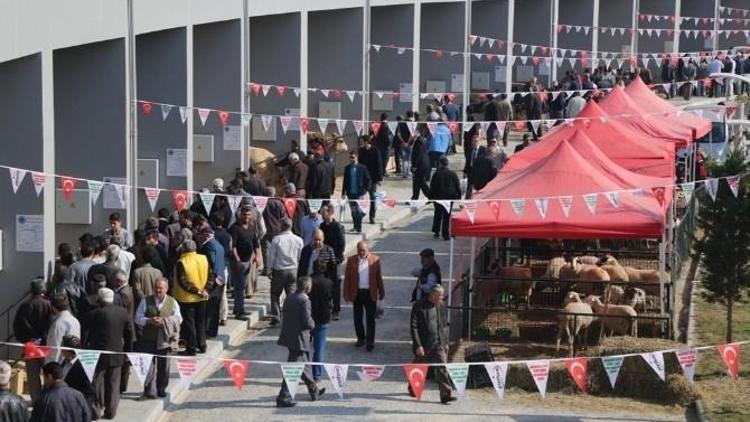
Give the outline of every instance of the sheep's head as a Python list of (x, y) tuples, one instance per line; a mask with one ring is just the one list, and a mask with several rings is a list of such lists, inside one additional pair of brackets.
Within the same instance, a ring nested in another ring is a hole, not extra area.
[(595, 304), (599, 306), (602, 306), (599, 296), (593, 295), (589, 295), (582, 301), (585, 303), (591, 305), (589, 306), (594, 306)]
[(602, 265), (619, 265), (619, 263), (616, 258), (609, 254), (607, 254), (601, 258), (600, 259), (597, 264), (597, 265), (601, 266)]
[(566, 294), (566, 295), (564, 299), (563, 306), (565, 306), (570, 303), (578, 302), (582, 302), (580, 296), (577, 292), (571, 291)]

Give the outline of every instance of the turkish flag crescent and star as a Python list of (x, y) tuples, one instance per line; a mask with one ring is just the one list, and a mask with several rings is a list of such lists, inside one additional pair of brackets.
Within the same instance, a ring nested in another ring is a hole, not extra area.
[(426, 377), (428, 366), (424, 364), (410, 364), (403, 367), (404, 371), (410, 386), (417, 400), (420, 401), (426, 382)]

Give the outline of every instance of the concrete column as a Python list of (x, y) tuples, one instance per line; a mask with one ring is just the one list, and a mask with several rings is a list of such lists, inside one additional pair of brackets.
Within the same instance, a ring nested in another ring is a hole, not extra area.
[[(464, 35), (463, 78), (462, 109), (461, 114), (464, 125), (466, 120), (466, 106), (470, 103), (471, 61), (469, 35), (471, 34), (472, 22), (472, 0), (465, 0), (464, 29)], [(461, 132), (458, 136), (462, 136)], [(452, 242), (450, 246), (454, 246)]]
[[(250, 37), (249, 0), (243, 0), (243, 13), (240, 30), (242, 41), (240, 53), (241, 73), (241, 109), (242, 113), (246, 114), (250, 112), (250, 91), (249, 87), (250, 77)], [(240, 119), (242, 127), (241, 134), (240, 168), (247, 169), (250, 164), (250, 156), (249, 152), (251, 135), (252, 122), (250, 120), (246, 126), (242, 123), (244, 119)]]
[[(308, 78), (308, 12), (306, 9), (300, 11), (300, 116), (304, 117), (308, 117), (308, 89), (309, 85)], [(307, 141), (306, 136), (300, 135), (299, 143), (301, 151), (307, 151)]]
[(126, 119), (127, 123), (126, 128), (126, 183), (130, 186), (129, 193), (129, 199), (126, 204), (126, 227), (132, 231), (137, 226), (139, 219), (137, 202), (139, 181), (137, 174), (138, 140), (138, 106), (135, 101), (137, 100), (136, 51), (136, 42), (134, 26), (135, 19), (134, 14), (133, 0), (128, 0), (127, 4), (128, 26), (128, 34), (125, 39), (126, 47), (125, 63), (127, 76), (125, 79), (127, 96)]
[(55, 161), (55, 129), (54, 106), (54, 83), (53, 50), (46, 49), (41, 52), (42, 98), (42, 105), (43, 165), (42, 170), (47, 176), (43, 192), (43, 217), (44, 239), (43, 256), (44, 274), (49, 274), (55, 261), (56, 251), (56, 236), (55, 217), (56, 207), (55, 200), (56, 180), (49, 175), (54, 174), (56, 170)]
[(719, 23), (720, 13), (720, 0), (714, 0), (714, 18), (713, 23), (714, 21), (713, 30), (714, 28), (713, 37), (713, 56), (716, 52), (719, 48), (719, 36), (718, 31), (720, 27)]
[(514, 28), (515, 0), (508, 0), (507, 34), (506, 53), (506, 82), (505, 91), (509, 99), (511, 98), (513, 67), (514, 59), (513, 52)]
[(557, 67), (555, 63), (554, 57), (557, 53), (558, 41), (558, 34), (557, 27), (559, 23), (559, 0), (552, 0), (551, 5), (551, 51), (550, 51), (553, 56), (553, 60), (551, 62), (551, 79), (549, 85), (550, 87), (552, 85), (552, 81), (557, 81)]
[[(194, 102), (194, 48), (193, 44), (194, 30), (192, 23), (189, 23), (186, 27), (186, 82), (187, 86), (186, 91), (187, 112), (186, 127), (186, 146), (187, 152), (186, 189), (190, 190), (194, 190), (193, 181), (193, 140), (195, 111), (193, 110)], [(189, 195), (189, 202), (192, 202), (192, 195)], [(190, 8), (190, 3), (188, 2), (186, 7)], [(191, 16), (190, 12), (187, 16)]]
[(673, 55), (678, 54), (680, 50), (679, 46), (680, 40), (680, 21), (679, 17), (681, 16), (681, 6), (682, 0), (675, 0), (675, 10), (674, 17), (675, 17), (674, 21), (673, 30), (674, 30), (673, 35)]
[(413, 35), (413, 50), (412, 79), (412, 110), (420, 110), (420, 80), (421, 38), (421, 0), (415, 0), (413, 4), (414, 10)]
[(592, 29), (592, 52), (591, 56), (592, 62), (592, 68), (596, 68), (599, 63), (599, 56), (598, 52), (599, 48), (599, 33), (600, 33), (598, 28), (599, 24), (600, 6), (600, 0), (593, 0)]
[[(638, 26), (639, 4), (639, 0), (633, 0), (632, 18), (631, 25), (632, 30), (631, 39), (631, 55), (636, 61), (636, 67), (638, 64), (638, 58), (634, 56), (636, 56), (638, 52), (637, 44), (638, 42)], [(633, 66), (631, 61), (631, 67)]]
[(371, 33), (370, 29), (371, 21), (371, 9), (369, 0), (364, 0), (363, 11), (363, 26), (362, 49), (362, 92), (362, 120), (366, 123), (370, 118), (370, 38)]

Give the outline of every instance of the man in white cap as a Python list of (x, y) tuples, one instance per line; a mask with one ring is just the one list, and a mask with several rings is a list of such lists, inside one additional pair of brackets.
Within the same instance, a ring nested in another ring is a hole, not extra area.
[(111, 419), (115, 417), (120, 398), (120, 390), (121, 368), (124, 362), (123, 352), (130, 352), (134, 336), (132, 330), (131, 321), (127, 311), (124, 307), (113, 305), (114, 297), (114, 291), (108, 288), (99, 288), (98, 293), (100, 307), (89, 312), (85, 317), (83, 337), (85, 341), (85, 348), (115, 352), (114, 354), (101, 354), (94, 375), (93, 383), (97, 389), (99, 401), (104, 407), (104, 418)]
[(10, 365), (4, 361), (0, 361), (0, 420), (7, 422), (26, 422), (29, 416), (28, 412), (28, 408), (24, 399), (11, 391), (9, 388), (10, 380), (12, 371)]

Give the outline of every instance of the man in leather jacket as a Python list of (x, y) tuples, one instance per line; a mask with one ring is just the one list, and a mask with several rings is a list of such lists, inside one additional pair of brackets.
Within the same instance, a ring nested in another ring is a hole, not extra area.
[(0, 420), (8, 422), (26, 422), (29, 417), (28, 408), (23, 398), (9, 390), (11, 374), (11, 368), (9, 364), (0, 360)]

